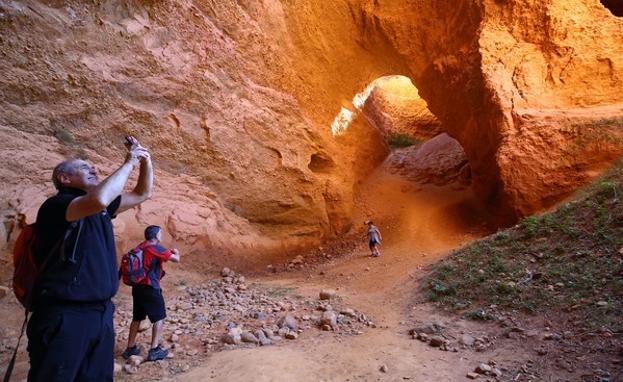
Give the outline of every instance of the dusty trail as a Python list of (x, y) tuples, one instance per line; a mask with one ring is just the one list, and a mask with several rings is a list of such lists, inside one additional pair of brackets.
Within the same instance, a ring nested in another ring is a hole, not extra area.
[[(409, 322), (422, 321), (449, 320), (438, 316), (427, 305), (413, 304), (417, 294), (414, 290), (422, 266), (443, 256), (451, 249), (482, 235), (484, 228), (469, 190), (454, 190), (450, 188), (420, 189), (409, 182), (388, 174), (382, 166), (361, 186), (357, 202), (359, 209), (356, 222), (372, 218), (382, 231), (384, 241), (381, 258), (369, 258), (367, 247), (362, 244), (348, 260), (322, 265), (312, 274), (301, 272), (261, 278), (252, 281), (278, 286), (294, 287), (299, 295), (315, 297), (321, 288), (335, 288), (347, 304), (372, 316), (379, 328), (367, 330), (360, 336), (339, 336), (328, 332), (307, 331), (295, 343), (265, 348), (241, 349), (216, 353), (209, 358), (205, 365), (173, 379), (179, 381), (388, 381), (404, 380), (425, 381), (447, 381), (464, 380), (467, 372), (473, 369), (474, 363), (487, 361), (491, 357), (503, 357), (504, 348), (488, 354), (441, 352), (408, 337)], [(471, 324), (454, 319), (451, 325), (459, 328)], [(380, 365), (387, 365), (389, 370), (386, 374), (379, 371)]]

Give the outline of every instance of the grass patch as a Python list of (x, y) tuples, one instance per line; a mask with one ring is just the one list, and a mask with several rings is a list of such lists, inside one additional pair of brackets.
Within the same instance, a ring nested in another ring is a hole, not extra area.
[(76, 143), (75, 139), (71, 133), (64, 129), (58, 129), (54, 132), (54, 136), (61, 141), (68, 144), (72, 145)]
[(400, 133), (392, 133), (387, 137), (387, 141), (388, 145), (392, 148), (402, 148), (412, 146), (421, 143), (421, 141), (413, 137), (406, 134)]
[(296, 288), (292, 287), (273, 287), (268, 290), (267, 293), (271, 298), (281, 298), (292, 295)]
[(623, 321), (619, 320), (623, 312), (623, 256), (618, 252), (623, 245), (623, 201), (619, 200), (623, 178), (623, 164), (618, 162), (601, 178), (577, 194), (575, 201), (561, 205), (555, 211), (527, 217), (514, 227), (497, 233), (453, 252), (450, 257), (433, 266), (425, 285), (429, 299), (444, 309), (462, 312), (466, 317), (483, 320), (479, 312), (487, 312), (482, 307), (496, 305), (502, 309), (528, 313), (558, 311), (572, 312), (590, 327), (608, 326), (623, 330)]

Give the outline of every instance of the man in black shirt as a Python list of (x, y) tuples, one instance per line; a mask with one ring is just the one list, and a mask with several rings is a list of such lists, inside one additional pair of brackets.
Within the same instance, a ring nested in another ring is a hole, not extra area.
[[(124, 163), (107, 178), (100, 182), (95, 167), (82, 159), (71, 159), (57, 165), (52, 174), (52, 180), (59, 193), (44, 202), (37, 214), (35, 256), (40, 266), (45, 264), (34, 290), (34, 310), (27, 329), (30, 362), (29, 381), (113, 381), (114, 343), (113, 306), (110, 300), (118, 290), (118, 272), (112, 222), (114, 216), (143, 202), (151, 195), (153, 183), (153, 171), (149, 152), (132, 137), (128, 137), (128, 153)], [(134, 167), (140, 163), (140, 172), (136, 187), (129, 193), (122, 192)]]

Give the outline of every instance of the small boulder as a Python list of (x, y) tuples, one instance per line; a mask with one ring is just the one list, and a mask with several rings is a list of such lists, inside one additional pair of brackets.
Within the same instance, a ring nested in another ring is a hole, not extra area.
[(347, 308), (343, 310), (340, 313), (348, 317), (354, 318), (358, 317), (357, 316), (356, 312), (352, 309), (351, 308)]
[(142, 356), (137, 355), (133, 355), (129, 357), (128, 362), (131, 365), (135, 367), (138, 367), (143, 361), (144, 360)]
[(129, 364), (125, 364), (124, 366), (123, 364), (123, 371), (128, 374), (135, 374), (137, 371), (138, 373), (138, 368)]
[(250, 332), (246, 331), (241, 334), (241, 338), (242, 342), (258, 344), (259, 342), (258, 338), (253, 334)]
[(492, 367), (490, 365), (483, 363), (482, 362), (479, 366), (478, 365), (474, 371), (479, 374), (486, 374), (491, 372), (492, 371)]
[(320, 320), (320, 324), (321, 326), (325, 325), (329, 325), (334, 330), (337, 326), (337, 316), (335, 312), (331, 311), (324, 311)]
[(444, 338), (440, 336), (434, 336), (430, 338), (430, 340), (429, 345), (432, 347), (441, 347), (444, 343)]
[(461, 337), (460, 342), (460, 343), (466, 346), (470, 347), (474, 345), (475, 341), (474, 337), (473, 337), (469, 335), (465, 334)]
[(258, 339), (261, 346), (267, 346), (272, 345), (272, 341), (265, 335), (264, 331), (260, 330), (257, 330), (255, 334), (255, 335)]
[(329, 300), (334, 298), (338, 295), (337, 294), (335, 290), (328, 289), (324, 289), (326, 290), (322, 290), (319, 294), (320, 299), (323, 300)]
[(280, 328), (284, 328), (284, 327), (294, 331), (298, 330), (298, 322), (295, 317), (291, 314), (289, 314), (289, 313), (279, 319), (277, 323), (277, 324)]

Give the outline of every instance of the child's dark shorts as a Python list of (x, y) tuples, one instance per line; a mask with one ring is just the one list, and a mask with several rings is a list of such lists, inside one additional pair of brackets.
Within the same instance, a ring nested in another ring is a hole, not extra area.
[(370, 240), (369, 243), (369, 248), (371, 249), (375, 246), (379, 244), (380, 243), (376, 240)]
[(148, 285), (137, 285), (132, 288), (133, 304), (133, 321), (141, 321), (148, 317), (151, 322), (154, 323), (163, 319), (166, 318), (166, 314), (165, 305), (161, 289), (156, 289)]

